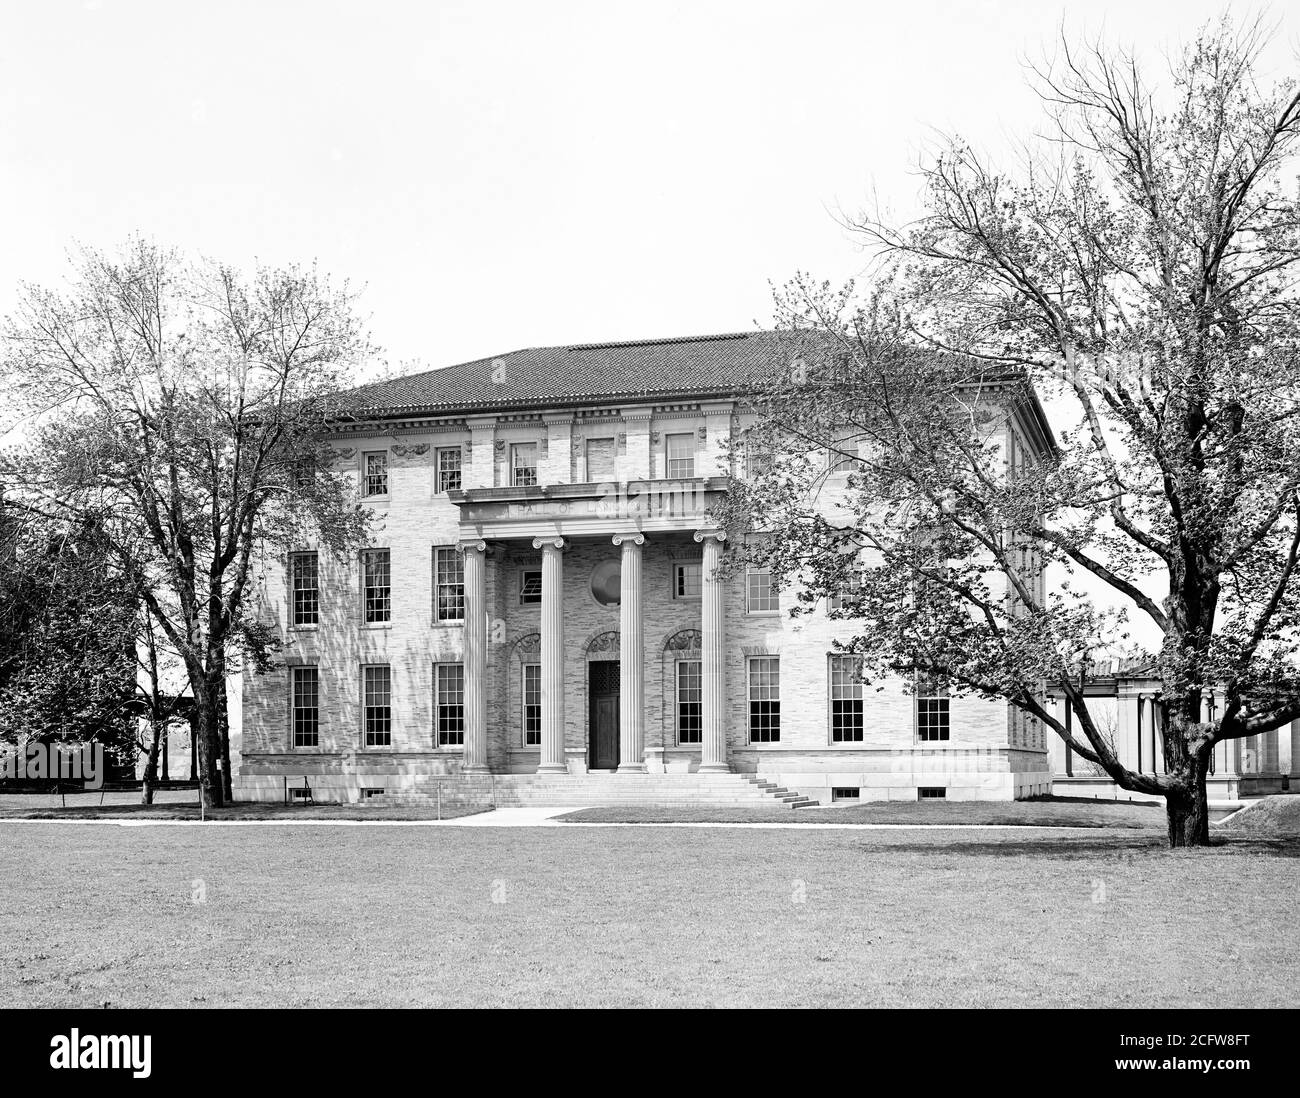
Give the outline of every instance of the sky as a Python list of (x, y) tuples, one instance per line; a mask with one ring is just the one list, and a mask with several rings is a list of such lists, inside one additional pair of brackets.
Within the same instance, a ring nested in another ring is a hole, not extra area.
[[(384, 355), (375, 367), (407, 372), (539, 345), (743, 331), (771, 321), (771, 287), (801, 270), (837, 282), (862, 272), (867, 258), (841, 222), (876, 197), (900, 217), (916, 209), (916, 160), (945, 132), (957, 132), (994, 155), (1034, 132), (1041, 116), (1023, 64), (1051, 52), (1063, 24), (1071, 37), (1097, 33), (1153, 51), (1172, 50), (1223, 6), (1194, 0), (1066, 4), (1020, 0), (668, 4), (532, 3), (107, 0), (0, 0), (0, 314), (12, 311), (18, 282), (54, 283), (76, 242), (112, 249), (133, 233), (240, 265), (310, 263), (363, 289), (361, 308)], [(1263, 11), (1279, 25), (1280, 63), (1294, 60), (1300, 13), (1279, 4)]]

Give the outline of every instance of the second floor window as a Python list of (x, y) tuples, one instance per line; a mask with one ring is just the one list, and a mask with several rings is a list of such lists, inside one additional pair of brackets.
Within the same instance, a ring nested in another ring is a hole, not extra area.
[(368, 452), (363, 454), (363, 494), (368, 497), (375, 496), (387, 496), (389, 491), (388, 460), (386, 451)]
[(947, 741), (950, 737), (950, 702), (946, 685), (928, 676), (920, 676), (917, 681), (916, 714), (917, 738), (922, 741)]
[(697, 599), (701, 597), (702, 583), (702, 565), (698, 563), (673, 564), (673, 599)]
[(587, 439), (586, 444), (586, 481), (593, 483), (612, 481), (615, 476), (615, 441), (612, 437), (602, 439)]
[(863, 687), (858, 659), (848, 655), (830, 655), (830, 730), (832, 742), (858, 742), (863, 740)]
[(292, 740), (294, 748), (317, 747), (319, 735), (319, 687), (318, 668), (314, 667), (294, 667), (291, 672), (292, 682)]
[(363, 668), (363, 703), (364, 745), (368, 747), (391, 747), (391, 668), (386, 665), (371, 665)]
[(462, 554), (455, 547), (436, 547), (434, 551), (434, 611), (436, 621), (462, 621), (465, 617), (464, 565)]
[(291, 554), (292, 600), (292, 623), (297, 626), (318, 624), (319, 615), (318, 556), (314, 551)]
[(511, 486), (535, 486), (538, 482), (537, 443), (525, 443), (511, 445)]
[(435, 697), (437, 728), (437, 742), (439, 746), (461, 746), (464, 741), (464, 676), (462, 664), (437, 664), (435, 668)]
[(525, 570), (520, 573), (520, 596), (519, 600), (521, 604), (540, 604), (542, 600), (542, 572), (538, 570)]
[(696, 660), (681, 660), (676, 663), (677, 695), (677, 734), (679, 744), (699, 744), (702, 739), (701, 661)]
[(442, 493), (451, 490), (459, 490), (462, 486), (462, 452), (459, 447), (438, 449), (436, 461), (438, 492)]
[(834, 594), (828, 597), (827, 605), (828, 611), (840, 611), (851, 610), (856, 606), (861, 590), (861, 574), (856, 570), (850, 573), (847, 583)]
[(541, 665), (537, 663), (522, 664), (523, 736), (524, 746), (540, 746), (541, 740)]
[(666, 435), (666, 476), (670, 479), (681, 479), (695, 477), (695, 435), (683, 433)]
[(749, 723), (749, 736), (751, 743), (778, 742), (780, 738), (780, 657), (754, 657), (749, 660), (748, 669)]
[(746, 611), (752, 613), (777, 611), (779, 607), (778, 591), (772, 583), (770, 569), (750, 568), (746, 574)]
[(366, 623), (387, 622), (391, 620), (391, 577), (390, 554), (389, 549), (373, 549), (362, 552), (363, 588), (363, 616)]

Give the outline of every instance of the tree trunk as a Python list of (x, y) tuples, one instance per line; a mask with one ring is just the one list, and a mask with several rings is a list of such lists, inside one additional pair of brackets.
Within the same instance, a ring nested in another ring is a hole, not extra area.
[(191, 744), (190, 749), (190, 772), (189, 779), (192, 783), (198, 780), (198, 749), (199, 731), (198, 718), (196, 709), (191, 708), (189, 719)]
[(224, 807), (225, 802), (223, 784), (217, 765), (220, 758), (220, 735), (218, 725), (217, 694), (216, 683), (209, 680), (202, 683), (195, 692), (195, 705), (197, 718), (198, 778), (201, 798), (205, 807), (212, 808)]
[(224, 801), (229, 804), (233, 799), (233, 794), (230, 755), (228, 708), (228, 699), (224, 676), (219, 684), (217, 700), (218, 704), (217, 712), (221, 759), (221, 773)]
[(161, 780), (165, 782), (169, 781), (169, 740), (170, 722), (164, 722), (161, 732), (160, 756), (161, 770)]
[(1196, 788), (1186, 793), (1166, 797), (1168, 836), (1170, 849), (1210, 846), (1208, 806), (1205, 784), (1203, 778)]
[(152, 738), (150, 743), (142, 785), (142, 804), (151, 806), (154, 802), (155, 786), (157, 779), (160, 745), (160, 741), (162, 733), (160, 723), (156, 717), (151, 718)]

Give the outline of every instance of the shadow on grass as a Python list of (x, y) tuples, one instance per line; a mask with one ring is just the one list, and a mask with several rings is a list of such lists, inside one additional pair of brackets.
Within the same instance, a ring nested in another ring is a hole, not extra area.
[(1108, 840), (1061, 838), (1024, 840), (1020, 839), (958, 840), (935, 843), (915, 842), (865, 841), (857, 844), (862, 851), (871, 853), (896, 852), (945, 856), (956, 855), (980, 855), (998, 857), (1031, 857), (1050, 860), (1076, 860), (1081, 857), (1128, 858), (1167, 855), (1185, 858), (1258, 855), (1295, 859), (1300, 857), (1300, 842), (1295, 839), (1257, 839), (1212, 837), (1209, 848), (1171, 850), (1164, 837), (1116, 838)]

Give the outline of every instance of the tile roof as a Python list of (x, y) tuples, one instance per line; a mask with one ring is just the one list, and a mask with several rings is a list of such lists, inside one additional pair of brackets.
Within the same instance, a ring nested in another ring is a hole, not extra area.
[[(354, 420), (390, 417), (459, 415), (519, 408), (532, 410), (624, 401), (691, 399), (736, 395), (759, 388), (771, 380), (773, 367), (783, 369), (802, 351), (827, 338), (823, 333), (804, 331), (757, 331), (716, 335), (531, 348), (362, 386), (338, 395), (334, 405), (340, 417)], [(1028, 415), (1042, 434), (1039, 446), (1054, 453), (1058, 448), (1036, 393), (1024, 383)], [(1025, 383), (1019, 370), (1000, 376)], [(996, 380), (999, 375), (990, 371), (985, 379)]]
[(623, 399), (731, 394), (748, 388), (769, 370), (789, 333), (756, 332), (624, 342), (531, 348), (398, 378), (377, 382), (340, 394), (339, 408), (354, 416), (423, 413), (437, 414), (522, 406), (560, 406)]

